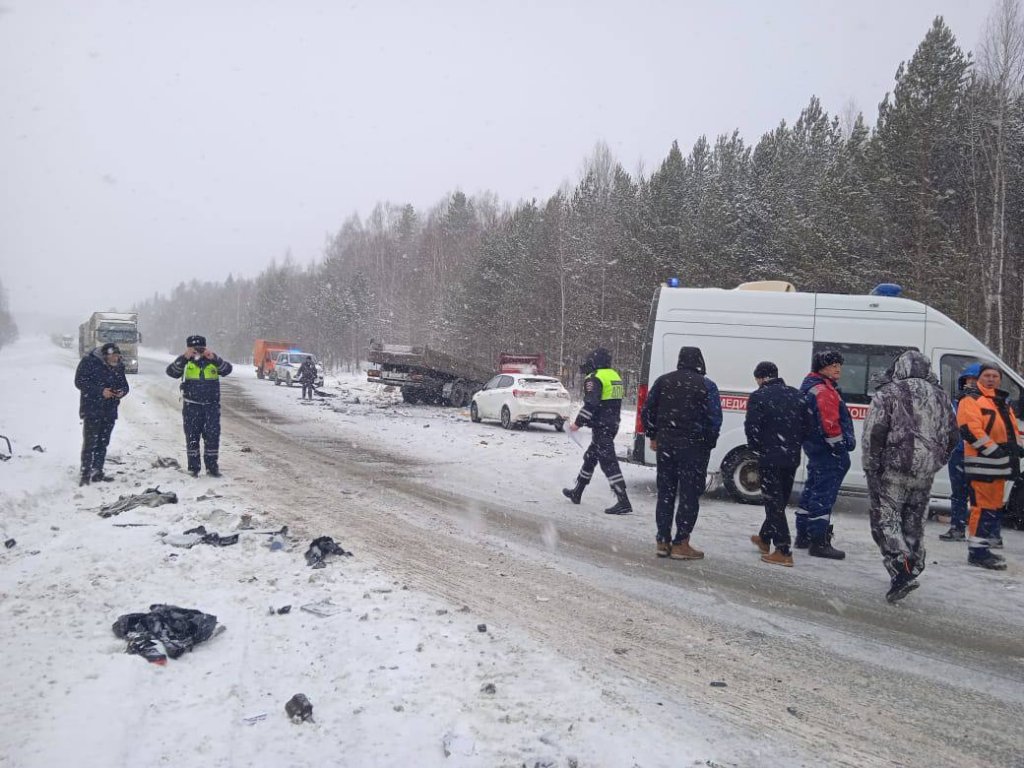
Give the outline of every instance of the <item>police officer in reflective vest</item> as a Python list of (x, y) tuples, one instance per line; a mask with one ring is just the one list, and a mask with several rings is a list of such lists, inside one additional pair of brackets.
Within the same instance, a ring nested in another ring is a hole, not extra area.
[(218, 454), (220, 434), (220, 378), (229, 375), (232, 370), (232, 365), (207, 348), (205, 336), (193, 335), (186, 339), (187, 348), (185, 353), (177, 357), (166, 369), (167, 375), (182, 380), (180, 386), (183, 396), (183, 421), (186, 440), (187, 465), (188, 471), (193, 477), (198, 476), (200, 469), (200, 437), (203, 442), (203, 458), (208, 474), (215, 477), (220, 477)]
[(617, 499), (613, 506), (604, 511), (608, 514), (628, 514), (633, 511), (627, 495), (625, 482), (615, 453), (614, 440), (619, 428), (621, 404), (625, 392), (620, 374), (611, 367), (611, 356), (607, 349), (598, 348), (588, 356), (581, 367), (581, 371), (587, 375), (584, 384), (584, 404), (570, 430), (576, 431), (582, 426), (589, 426), (592, 430), (592, 440), (584, 455), (584, 461), (573, 489), (563, 489), (563, 494), (575, 504), (579, 504), (584, 490), (592, 478), (594, 469), (599, 463)]

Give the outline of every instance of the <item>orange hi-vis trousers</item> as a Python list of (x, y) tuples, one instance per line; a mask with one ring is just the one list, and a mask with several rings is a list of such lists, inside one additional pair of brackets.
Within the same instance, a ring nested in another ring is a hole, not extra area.
[(1005, 480), (998, 479), (990, 481), (970, 481), (971, 503), (967, 528), (969, 549), (974, 550), (988, 550), (988, 537), (996, 535), (998, 524), (998, 517), (1004, 504)]

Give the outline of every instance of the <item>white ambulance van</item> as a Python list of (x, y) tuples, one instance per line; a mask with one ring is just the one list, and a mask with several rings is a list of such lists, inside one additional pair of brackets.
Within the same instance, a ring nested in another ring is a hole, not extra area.
[[(968, 364), (984, 360), (997, 362), (1003, 370), (1002, 385), (1018, 411), (1024, 380), (961, 326), (939, 312), (919, 302), (898, 296), (900, 287), (885, 283), (867, 295), (845, 295), (796, 292), (790, 283), (778, 281), (745, 284), (734, 290), (678, 288), (676, 279), (655, 291), (643, 352), (635, 436), (628, 460), (653, 466), (657, 458), (644, 434), (639, 413), (650, 386), (660, 375), (675, 370), (680, 347), (695, 346), (702, 350), (709, 377), (719, 385), (724, 421), (718, 445), (711, 454), (710, 471), (720, 471), (723, 484), (733, 498), (744, 503), (760, 503), (759, 480), (756, 458), (747, 446), (743, 426), (747, 398), (756, 386), (752, 373), (758, 361), (774, 361), (787, 384), (798, 388), (811, 367), (812, 354), (823, 349), (838, 350), (845, 358), (840, 386), (854, 422), (858, 445), (844, 483), (844, 492), (867, 492), (860, 457), (861, 433), (876, 379), (901, 352), (914, 348), (928, 355), (945, 391), (952, 396), (960, 371)], [(932, 491), (933, 497), (946, 498), (951, 494), (947, 473), (939, 472)], [(803, 466), (797, 476), (798, 482), (804, 480)]]

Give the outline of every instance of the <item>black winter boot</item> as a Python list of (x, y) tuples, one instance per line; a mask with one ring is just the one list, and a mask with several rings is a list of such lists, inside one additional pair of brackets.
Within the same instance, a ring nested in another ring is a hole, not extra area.
[(797, 534), (793, 543), (793, 547), (799, 549), (807, 549), (810, 545), (810, 541), (809, 537), (805, 534)]
[(845, 559), (845, 552), (833, 547), (831, 543), (833, 536), (833, 527), (830, 525), (825, 536), (818, 539), (812, 539), (807, 553), (811, 556), (837, 560)]
[(90, 473), (83, 473), (80, 477), (79, 487), (86, 486), (90, 484)]
[(616, 504), (605, 510), (605, 514), (617, 515), (632, 514), (632, 508), (625, 489), (621, 490), (614, 489), (617, 499)]
[(571, 489), (566, 488), (562, 490), (563, 495), (567, 497), (573, 503), (579, 505), (581, 502), (582, 495), (587, 484), (577, 479), (575, 487)]

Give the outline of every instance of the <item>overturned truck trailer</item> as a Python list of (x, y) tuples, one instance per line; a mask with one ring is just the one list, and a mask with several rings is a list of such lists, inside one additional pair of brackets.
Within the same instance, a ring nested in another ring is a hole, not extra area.
[(449, 405), (460, 407), (468, 406), (473, 396), (493, 375), (493, 371), (466, 360), (443, 353), (425, 346), (411, 346), (373, 343), (368, 350), (367, 359), (374, 367), (367, 372), (369, 382), (400, 387), (404, 401), (411, 404), (422, 403)]

